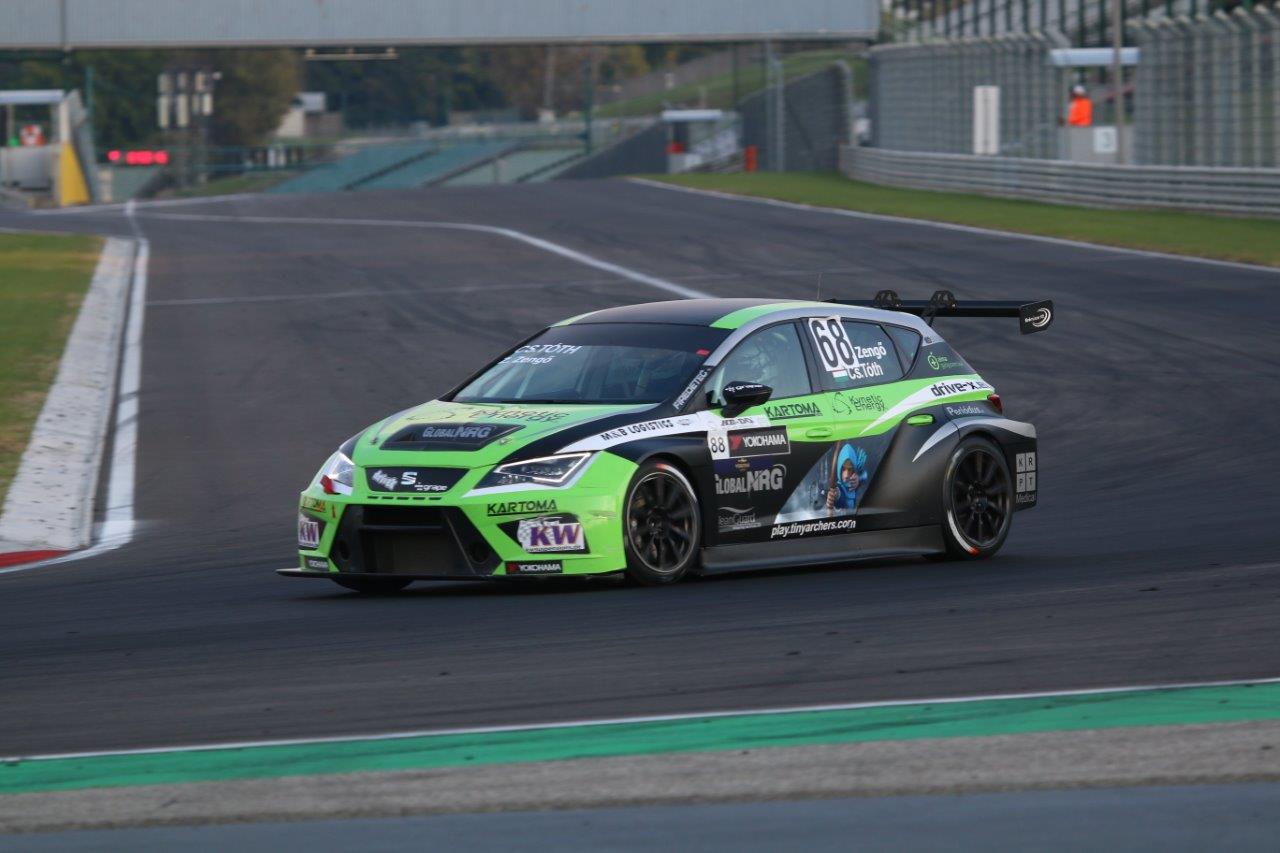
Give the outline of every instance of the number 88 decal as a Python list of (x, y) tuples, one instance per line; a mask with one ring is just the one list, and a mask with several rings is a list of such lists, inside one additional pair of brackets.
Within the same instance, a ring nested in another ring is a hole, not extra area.
[(860, 367), (860, 362), (855, 353), (844, 326), (839, 318), (810, 318), (807, 323), (823, 363), (823, 369), (835, 375), (848, 374), (851, 368), (856, 369)]

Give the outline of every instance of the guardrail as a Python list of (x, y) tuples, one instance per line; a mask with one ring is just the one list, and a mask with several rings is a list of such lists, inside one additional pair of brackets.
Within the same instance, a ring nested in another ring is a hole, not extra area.
[(961, 192), (1100, 207), (1173, 209), (1280, 217), (1280, 169), (1262, 169), (1168, 166), (1131, 166), (1088, 164), (1065, 161), (897, 151), (848, 145), (841, 149), (840, 170), (853, 179), (884, 185)]

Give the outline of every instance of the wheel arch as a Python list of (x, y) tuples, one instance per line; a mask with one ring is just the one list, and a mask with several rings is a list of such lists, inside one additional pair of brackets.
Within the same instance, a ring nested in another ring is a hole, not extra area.
[(695, 474), (688, 462), (675, 453), (663, 450), (657, 450), (640, 459), (637, 464), (642, 465), (648, 462), (664, 462), (673, 466), (684, 476), (699, 502), (703, 500)]

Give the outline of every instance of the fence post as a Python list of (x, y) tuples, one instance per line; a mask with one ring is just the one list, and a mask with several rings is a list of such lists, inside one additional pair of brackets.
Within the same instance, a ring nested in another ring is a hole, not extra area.
[(1253, 13), (1265, 22), (1270, 33), (1270, 63), (1271, 73), (1268, 87), (1270, 94), (1270, 114), (1268, 124), (1270, 141), (1267, 147), (1268, 166), (1280, 167), (1280, 18), (1274, 9), (1257, 8)]

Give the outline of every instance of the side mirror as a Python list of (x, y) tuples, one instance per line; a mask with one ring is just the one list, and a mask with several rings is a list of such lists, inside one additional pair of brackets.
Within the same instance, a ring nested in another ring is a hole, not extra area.
[(722, 417), (735, 417), (742, 412), (748, 409), (765, 403), (771, 396), (773, 389), (769, 386), (759, 383), (734, 381), (726, 385), (722, 392), (722, 397), (725, 402), (722, 411)]

